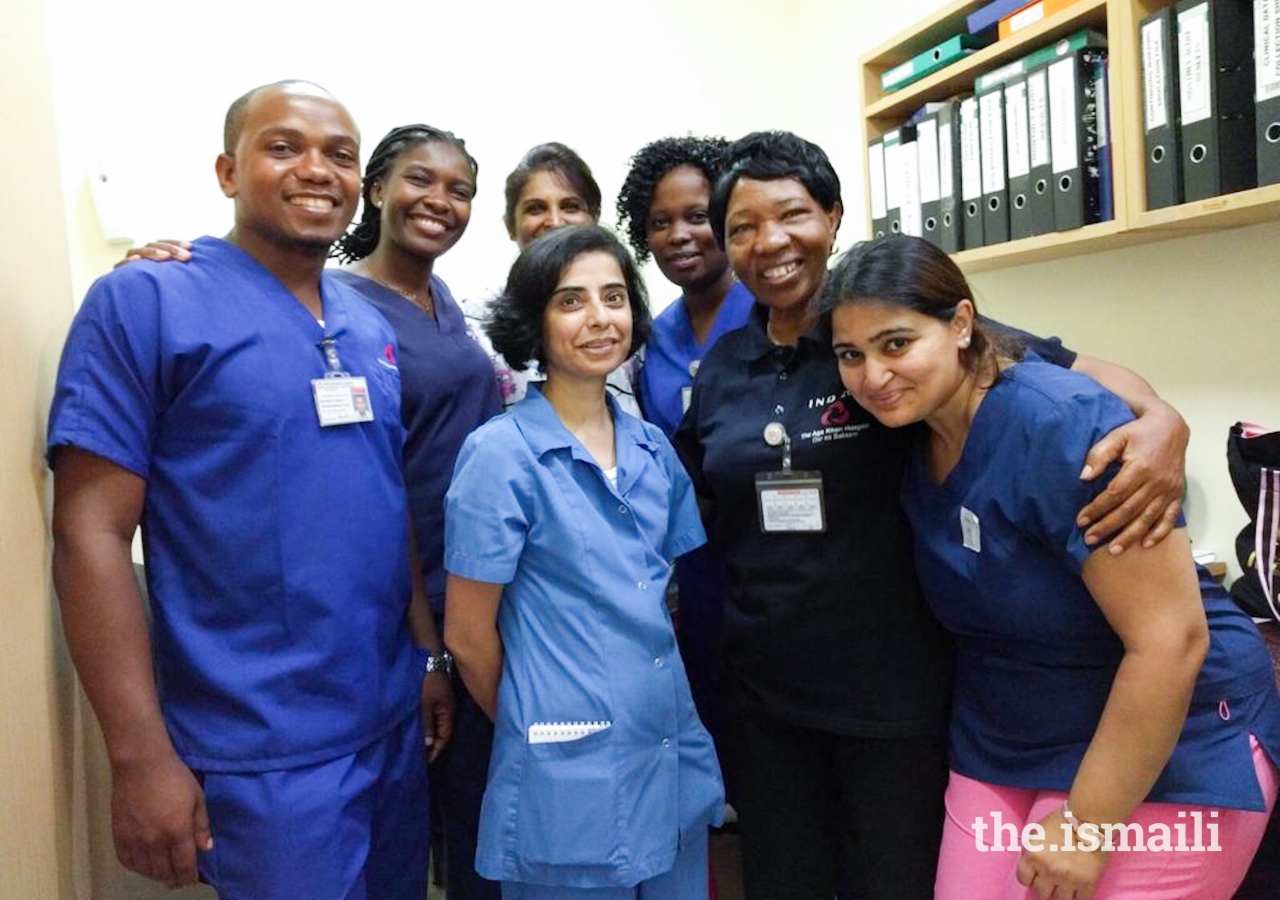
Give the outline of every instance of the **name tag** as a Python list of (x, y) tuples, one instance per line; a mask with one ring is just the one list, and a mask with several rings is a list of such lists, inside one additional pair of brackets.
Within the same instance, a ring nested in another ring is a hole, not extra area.
[(318, 421), (321, 427), (326, 427), (375, 421), (365, 377), (338, 376), (313, 379), (312, 386)]
[(825, 531), (825, 513), (822, 476), (818, 471), (759, 472), (755, 477), (761, 530), (765, 533), (792, 532), (820, 533)]
[(977, 516), (967, 508), (961, 507), (960, 514), (960, 519), (963, 547), (978, 553), (981, 552), (980, 522)]

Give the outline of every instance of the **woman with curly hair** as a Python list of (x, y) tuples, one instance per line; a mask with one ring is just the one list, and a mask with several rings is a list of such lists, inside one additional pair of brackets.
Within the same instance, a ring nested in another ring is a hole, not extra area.
[[(703, 356), (720, 336), (745, 325), (755, 299), (735, 277), (725, 250), (718, 244), (710, 222), (711, 195), (728, 142), (720, 138), (670, 137), (654, 141), (636, 152), (617, 200), (618, 227), (625, 230), (640, 263), (652, 256), (663, 275), (683, 293), (655, 318), (637, 383), (640, 405), (646, 419), (658, 425), (670, 438), (688, 406), (694, 377)], [(720, 730), (718, 645), (729, 574), (720, 556), (708, 545), (683, 557), (676, 567), (680, 622), (679, 639), (699, 713), (718, 743)]]
[(745, 325), (753, 302), (750, 292), (735, 279), (727, 254), (716, 241), (709, 215), (711, 194), (728, 142), (719, 138), (662, 138), (643, 147), (635, 156), (616, 203), (619, 229), (625, 229), (638, 262), (643, 263), (652, 255), (663, 275), (684, 293), (655, 319), (639, 383), (641, 407), (647, 419), (671, 435), (687, 407), (692, 383), (699, 361), (720, 335)]

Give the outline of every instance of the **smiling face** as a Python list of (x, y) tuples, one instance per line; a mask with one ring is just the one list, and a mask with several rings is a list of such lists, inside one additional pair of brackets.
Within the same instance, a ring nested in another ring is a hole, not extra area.
[(469, 221), (476, 184), (468, 160), (458, 148), (445, 141), (429, 141), (406, 148), (399, 154), (384, 180), (374, 184), (369, 196), (380, 209), (380, 230), (382, 237), (411, 255), (434, 260), (453, 246), (465, 231)]
[(824, 210), (799, 180), (792, 178), (761, 180), (742, 178), (734, 185), (728, 201), (725, 218), (726, 249), (736, 275), (759, 302), (772, 309), (789, 310), (808, 303), (821, 287), (826, 275), (826, 266), (840, 221), (841, 209), (838, 201), (830, 212)]
[(510, 236), (521, 250), (542, 233), (567, 225), (595, 223), (596, 219), (591, 213), (586, 201), (561, 174), (553, 170), (535, 171), (527, 180), (521, 190), (514, 209), (514, 229)]
[(719, 247), (710, 224), (709, 209), (712, 186), (700, 169), (690, 165), (681, 165), (667, 172), (656, 184), (646, 222), (646, 239), (657, 265), (667, 279), (687, 293), (703, 290), (715, 283), (723, 276), (729, 264), (728, 255)]
[(359, 135), (349, 113), (331, 97), (301, 86), (294, 85), (265, 88), (250, 97), (233, 153), (218, 156), (217, 172), (224, 194), (235, 199), (236, 221), (233, 236), (246, 250), (257, 244), (322, 256), (349, 225), (360, 194)]
[(973, 322), (973, 305), (968, 299), (960, 301), (952, 320), (948, 323), (903, 306), (880, 301), (862, 300), (837, 306), (832, 313), (833, 348), (837, 356), (842, 382), (858, 402), (885, 426), (898, 427), (929, 419), (966, 401), (960, 388), (971, 375), (963, 363), (961, 350), (969, 345)]
[(565, 267), (543, 314), (543, 344), (548, 380), (569, 378), (603, 380), (628, 357), (632, 333), (632, 312), (625, 277), (616, 259), (607, 251), (588, 251), (577, 256)]

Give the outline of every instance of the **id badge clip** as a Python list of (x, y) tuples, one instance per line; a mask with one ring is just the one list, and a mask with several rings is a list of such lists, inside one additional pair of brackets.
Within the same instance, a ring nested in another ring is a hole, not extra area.
[(366, 379), (362, 376), (352, 377), (342, 369), (336, 350), (336, 339), (327, 337), (318, 345), (324, 354), (327, 370), (324, 377), (311, 380), (318, 422), (321, 427), (326, 427), (375, 421)]
[(764, 429), (763, 438), (768, 445), (782, 448), (782, 471), (759, 472), (755, 477), (760, 526), (763, 533), (797, 532), (818, 533), (825, 532), (826, 525), (822, 475), (819, 471), (794, 471), (791, 467), (791, 442), (784, 426), (777, 422), (771, 422)]

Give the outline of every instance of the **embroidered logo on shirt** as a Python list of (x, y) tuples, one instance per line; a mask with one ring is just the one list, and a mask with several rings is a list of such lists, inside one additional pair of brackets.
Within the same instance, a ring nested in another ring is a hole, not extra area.
[(827, 406), (820, 419), (820, 424), (825, 427), (842, 426), (849, 422), (851, 415), (843, 399), (835, 401)]

